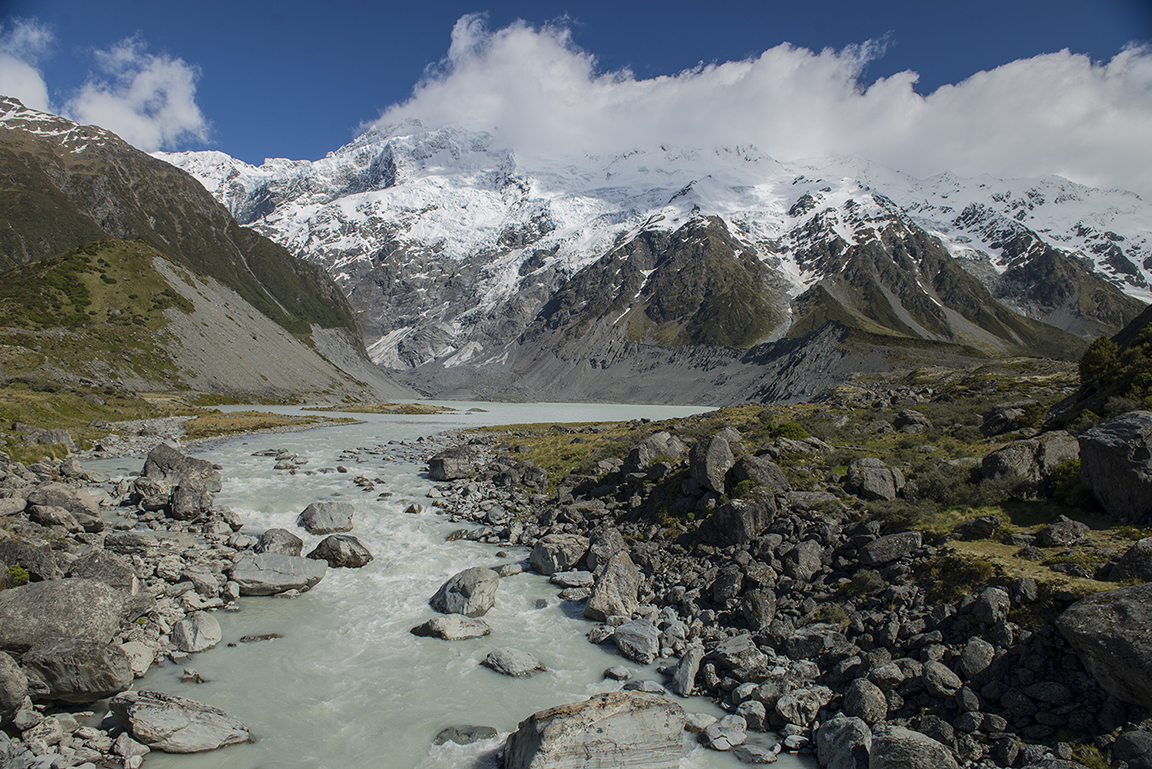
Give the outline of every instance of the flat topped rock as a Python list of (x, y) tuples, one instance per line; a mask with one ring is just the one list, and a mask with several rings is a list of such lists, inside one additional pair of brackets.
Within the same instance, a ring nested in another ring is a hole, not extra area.
[(546, 670), (545, 666), (531, 654), (518, 649), (503, 647), (494, 650), (488, 654), (481, 664), (501, 674), (514, 677), (529, 677)]
[(352, 520), (354, 512), (354, 507), (351, 503), (336, 501), (319, 501), (309, 505), (298, 517), (296, 523), (310, 533), (318, 535), (322, 535), (350, 531), (353, 527)]
[(328, 567), (324, 562), (301, 557), (267, 553), (253, 554), (244, 552), (234, 564), (231, 571), (231, 579), (239, 585), (241, 595), (272, 595), (291, 590), (307, 590), (319, 582), (325, 575)]
[(435, 617), (411, 629), (413, 635), (424, 637), (433, 637), (448, 641), (463, 640), (485, 636), (491, 633), (491, 627), (481, 619), (475, 619), (459, 614), (448, 614)]
[(88, 579), (63, 579), (32, 583), (0, 591), (0, 649), (23, 652), (44, 640), (57, 637), (78, 638), (108, 643), (118, 628), (124, 604), (122, 593), (104, 583)]
[(109, 701), (109, 708), (123, 727), (139, 742), (153, 749), (171, 753), (193, 753), (213, 750), (229, 745), (255, 741), (247, 727), (218, 708), (178, 696), (153, 691), (123, 692)]

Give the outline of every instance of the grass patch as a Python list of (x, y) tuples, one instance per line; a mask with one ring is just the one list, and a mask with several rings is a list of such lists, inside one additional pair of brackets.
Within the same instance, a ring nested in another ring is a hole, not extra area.
[(186, 439), (198, 439), (271, 430), (282, 428), (301, 428), (326, 424), (334, 424), (354, 422), (352, 418), (334, 418), (318, 416), (294, 416), (255, 411), (222, 412), (213, 410), (209, 413), (200, 415), (188, 421), (184, 425)]
[(325, 406), (305, 407), (305, 411), (403, 415), (429, 415), (447, 413), (456, 413), (456, 409), (450, 407), (419, 403), (399, 403), (379, 402), (377, 403), (355, 404), (347, 404), (336, 406)]

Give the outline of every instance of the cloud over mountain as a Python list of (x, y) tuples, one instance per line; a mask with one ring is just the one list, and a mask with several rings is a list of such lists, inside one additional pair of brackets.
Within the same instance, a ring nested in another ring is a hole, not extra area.
[(387, 109), (376, 124), (383, 126), (414, 118), (430, 128), (449, 123), (491, 131), (525, 157), (551, 157), (575, 153), (611, 154), (663, 144), (705, 148), (748, 144), (782, 161), (815, 156), (861, 155), (912, 174), (928, 175), (947, 170), (963, 175), (1034, 176), (1055, 173), (1093, 186), (1118, 187), (1152, 195), (1152, 48), (1130, 46), (1104, 64), (1066, 50), (1011, 62), (923, 96), (915, 90), (918, 74), (906, 71), (868, 83), (862, 78), (866, 63), (883, 54), (884, 45), (872, 42), (819, 53), (783, 43), (747, 60), (697, 66), (675, 75), (639, 80), (629, 71), (599, 72), (593, 55), (576, 47), (564, 25), (534, 27), (522, 22), (497, 30), (488, 29), (482, 16), (470, 14), (456, 23), (447, 57), (430, 70), (407, 101)]

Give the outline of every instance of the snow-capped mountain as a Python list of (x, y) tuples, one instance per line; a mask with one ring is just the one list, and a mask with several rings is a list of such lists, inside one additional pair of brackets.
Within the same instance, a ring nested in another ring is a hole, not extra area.
[[(844, 322), (841, 304), (863, 329), (1000, 352), (1027, 350), (1030, 331), (989, 330), (967, 309), (996, 299), (1016, 311), (1087, 338), (1117, 331), (1152, 297), (1152, 208), (1133, 193), (1091, 189), (1057, 177), (1031, 180), (962, 179), (946, 174), (921, 181), (857, 158), (781, 163), (750, 148), (703, 150), (661, 147), (610, 157), (568, 157), (526, 165), (486, 134), (409, 124), (371, 131), (318, 161), (269, 160), (257, 168), (216, 152), (157, 154), (195, 177), (242, 222), (328, 270), (358, 311), (372, 359), (392, 369), (514, 368), (531, 330), (556, 321), (558, 292), (584, 273), (578, 293), (587, 307), (612, 306), (612, 316), (585, 316), (580, 336), (592, 321), (613, 329), (615, 341), (669, 347), (697, 344), (751, 347), (815, 329), (818, 320)], [(673, 280), (666, 268), (675, 262), (678, 274), (694, 262), (668, 258), (669, 249), (691, 242), (712, 260), (708, 273), (690, 286)], [(657, 284), (700, 300), (715, 296), (709, 315), (696, 306), (675, 316), (654, 293)], [(737, 341), (705, 331), (737, 321), (724, 315), (735, 304), (746, 317)], [(992, 297), (953, 299), (957, 282)], [(956, 263), (979, 280), (956, 277), (939, 284)], [(743, 265), (722, 288), (712, 284), (737, 261)], [(593, 296), (592, 274), (598, 275), (602, 296)], [(732, 287), (752, 281), (756, 290), (742, 293)], [(885, 267), (894, 257), (906, 260), (898, 270)], [(833, 299), (813, 300), (817, 289)]]

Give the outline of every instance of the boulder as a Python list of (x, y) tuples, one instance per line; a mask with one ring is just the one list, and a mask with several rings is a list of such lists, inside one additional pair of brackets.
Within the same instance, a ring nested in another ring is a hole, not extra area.
[(109, 707), (119, 723), (139, 742), (153, 749), (171, 753), (193, 753), (213, 750), (229, 745), (254, 741), (246, 726), (217, 708), (179, 696), (152, 691), (124, 692), (109, 700)]
[(881, 537), (866, 544), (860, 550), (860, 560), (868, 566), (882, 566), (907, 555), (921, 547), (924, 538), (921, 531), (907, 531)]
[(1086, 524), (1070, 519), (1063, 515), (1059, 515), (1056, 521), (1043, 527), (1037, 534), (1033, 544), (1039, 547), (1066, 547), (1085, 541), (1090, 530)]
[(321, 535), (350, 531), (353, 527), (352, 520), (354, 512), (354, 507), (351, 503), (338, 501), (319, 501), (309, 505), (297, 518), (296, 524), (312, 534)]
[(0, 652), (0, 727), (6, 726), (21, 707), (28, 692), (28, 681), (26, 675), (13, 658), (4, 652)]
[(1152, 582), (1152, 537), (1147, 537), (1136, 542), (1133, 546), (1129, 548), (1112, 569), (1109, 579), (1117, 581)]
[(701, 646), (697, 644), (693, 644), (686, 649), (673, 671), (672, 680), (670, 687), (674, 694), (684, 697), (689, 696), (695, 684), (695, 679), (704, 656), (704, 652)]
[(530, 555), (530, 564), (537, 573), (548, 576), (560, 571), (567, 571), (572, 569), (583, 559), (589, 548), (590, 542), (588, 538), (573, 534), (549, 534), (537, 541)]
[(832, 700), (833, 696), (832, 690), (824, 686), (813, 686), (809, 688), (793, 689), (780, 697), (775, 704), (775, 710), (786, 722), (803, 727), (809, 726), (816, 718), (820, 710)]
[(896, 499), (905, 482), (904, 476), (900, 471), (889, 468), (879, 459), (866, 457), (855, 460), (849, 464), (845, 484), (846, 488), (866, 500), (874, 500), (891, 501)]
[(641, 664), (649, 664), (655, 659), (659, 652), (659, 630), (650, 620), (640, 618), (624, 623), (616, 627), (613, 637), (614, 643), (621, 654), (630, 659)]
[(869, 769), (869, 757), (872, 741), (870, 726), (861, 719), (840, 715), (822, 723), (816, 734), (816, 750), (819, 766), (825, 769)]
[(230, 570), (230, 579), (238, 584), (241, 595), (273, 595), (292, 590), (306, 591), (316, 584), (326, 575), (327, 567), (324, 563), (300, 557), (266, 553), (253, 554), (245, 552), (240, 555)]
[(497, 736), (498, 732), (494, 727), (478, 725), (458, 725), (444, 728), (438, 733), (433, 742), (434, 745), (441, 745), (450, 741), (460, 745), (468, 745), (483, 740), (491, 739)]
[(1111, 515), (1138, 521), (1146, 520), (1152, 513), (1152, 411), (1133, 411), (1102, 423), (1079, 435), (1080, 453), (1080, 481), (1091, 489), (1103, 508)]
[(994, 437), (1023, 427), (1029, 410), (1040, 409), (1040, 404), (1032, 400), (1024, 400), (1015, 402), (999, 404), (984, 414), (980, 430), (985, 437)]
[(150, 452), (141, 475), (134, 483), (134, 489), (141, 498), (141, 503), (146, 509), (153, 510), (167, 509), (172, 516), (181, 520), (190, 520), (207, 511), (211, 505), (211, 495), (222, 488), (220, 473), (208, 461), (187, 456), (171, 446), (161, 443)]
[(128, 559), (107, 550), (93, 550), (72, 563), (68, 570), (68, 577), (95, 580), (122, 591), (128, 595), (136, 595), (140, 588), (140, 584), (132, 564)]
[(866, 724), (871, 725), (884, 721), (888, 712), (888, 702), (885, 694), (880, 688), (866, 678), (857, 678), (848, 686), (843, 695), (843, 712), (847, 715), (863, 720)]
[(734, 544), (741, 544), (749, 542), (758, 536), (773, 523), (777, 512), (777, 506), (774, 492), (768, 488), (756, 488), (747, 496), (733, 500), (716, 508), (711, 515), (711, 520), (725, 539)]
[(171, 635), (174, 645), (181, 651), (188, 653), (199, 653), (215, 646), (222, 640), (222, 631), (218, 622), (210, 613), (203, 611), (196, 611), (186, 616), (173, 627)]
[(28, 584), (0, 591), (0, 649), (23, 653), (40, 642), (52, 638), (80, 638), (107, 644), (118, 629), (124, 605), (123, 594), (101, 582), (87, 579), (63, 579)]
[(953, 531), (961, 540), (970, 541), (992, 538), (1002, 524), (1001, 517), (994, 515), (983, 515), (958, 525)]
[(635, 445), (631, 450), (623, 465), (623, 472), (628, 473), (647, 472), (651, 464), (659, 458), (664, 458), (675, 461), (682, 457), (686, 449), (685, 444), (665, 430), (652, 435)]
[(729, 473), (729, 477), (734, 484), (750, 481), (759, 486), (763, 486), (774, 492), (786, 492), (792, 489), (782, 469), (768, 458), (754, 455), (744, 455), (737, 460)]
[(1146, 729), (1127, 730), (1116, 739), (1113, 750), (1113, 759), (1118, 762), (1127, 762), (1129, 769), (1152, 769), (1152, 729)]
[(475, 466), (478, 456), (477, 451), (471, 446), (463, 445), (448, 449), (433, 456), (429, 461), (429, 476), (436, 481), (448, 481), (467, 478), (475, 473)]
[(505, 769), (615, 769), (622, 766), (644, 767), (648, 769), (678, 769), (684, 750), (682, 735), (687, 719), (682, 708), (664, 696), (640, 692), (609, 692), (596, 695), (583, 702), (558, 706), (537, 713), (522, 722), (506, 741), (504, 763)]
[(742, 614), (751, 630), (758, 631), (765, 629), (770, 625), (775, 617), (777, 598), (775, 592), (766, 588), (757, 588), (746, 591), (741, 597), (740, 606)]
[(747, 722), (741, 715), (729, 714), (710, 724), (700, 733), (699, 741), (706, 746), (716, 751), (727, 751), (736, 746), (742, 745), (747, 739)]
[(906, 409), (899, 412), (895, 417), (892, 423), (894, 429), (899, 432), (908, 433), (918, 433), (931, 430), (933, 426), (930, 420), (923, 413), (910, 409)]
[(349, 535), (330, 535), (321, 541), (306, 557), (310, 559), (325, 561), (332, 568), (361, 568), (373, 560), (373, 556), (367, 549), (356, 537)]
[(130, 641), (120, 645), (128, 658), (134, 677), (139, 678), (144, 676), (155, 660), (157, 650), (139, 641)]
[(809, 659), (815, 659), (824, 653), (833, 649), (847, 645), (844, 628), (837, 624), (827, 623), (814, 623), (795, 630), (787, 639), (784, 647), (788, 655), (792, 660)]
[(724, 493), (726, 475), (735, 462), (728, 440), (722, 435), (718, 434), (697, 441), (689, 451), (689, 472), (701, 487), (719, 493)]
[(545, 666), (532, 655), (521, 650), (507, 647), (501, 647), (491, 651), (484, 659), (481, 664), (503, 675), (514, 677), (529, 677), (546, 670)]
[(37, 644), (21, 657), (21, 664), (28, 676), (29, 693), (37, 700), (59, 700), (76, 703), (88, 703), (107, 698), (130, 688), (134, 679), (128, 656), (119, 645), (77, 638), (54, 638)]
[(961, 673), (969, 679), (979, 676), (990, 666), (995, 657), (996, 649), (992, 644), (977, 636), (972, 636), (960, 656), (959, 665)]
[(601, 622), (614, 615), (629, 617), (639, 608), (638, 593), (643, 576), (625, 551), (620, 551), (611, 557), (605, 565), (603, 571), (596, 580), (583, 612), (585, 618)]
[(588, 548), (585, 558), (588, 570), (594, 572), (601, 571), (611, 558), (619, 552), (627, 550), (627, 545), (618, 529), (611, 526), (605, 526), (596, 529), (590, 535)]
[(1072, 605), (1056, 621), (1056, 626), (1079, 656), (1084, 666), (1104, 689), (1118, 698), (1146, 709), (1152, 709), (1152, 636), (1147, 629), (1152, 626), (1152, 583), (1143, 583), (1089, 596)]
[(1080, 446), (1076, 438), (1063, 431), (1053, 431), (1031, 439), (1012, 442), (1007, 446), (989, 454), (981, 462), (981, 472), (985, 479), (1007, 478), (1015, 483), (1015, 492), (1024, 497), (1048, 496), (1051, 492), (1053, 472), (1061, 465), (1079, 459)]
[(491, 633), (491, 627), (481, 619), (475, 619), (459, 614), (449, 614), (435, 617), (413, 628), (410, 632), (414, 635), (424, 637), (433, 637), (448, 641), (463, 640), (485, 636)]
[(0, 562), (9, 566), (17, 565), (28, 571), (32, 581), (57, 580), (63, 578), (63, 572), (54, 552), (49, 544), (35, 545), (16, 539), (0, 540)]
[(50, 482), (42, 484), (28, 494), (27, 505), (30, 513), (37, 509), (56, 508), (66, 510), (85, 531), (92, 533), (101, 532), (104, 528), (104, 522), (101, 516), (99, 505), (90, 493), (61, 483)]
[(443, 614), (461, 614), (474, 618), (482, 616), (494, 605), (499, 576), (495, 571), (482, 567), (471, 567), (458, 573), (445, 582), (434, 595), (430, 601), (431, 608)]
[(928, 693), (938, 698), (948, 698), (955, 694), (963, 685), (961, 680), (952, 670), (942, 663), (935, 661), (929, 661), (923, 664), (923, 680)]
[(884, 725), (876, 727), (873, 731), (869, 763), (869, 769), (958, 769), (958, 765), (950, 750), (937, 740), (920, 733), (896, 726)]
[(263, 532), (259, 537), (253, 549), (258, 553), (268, 553), (295, 556), (302, 555), (303, 541), (297, 536), (284, 528), (272, 528)]

